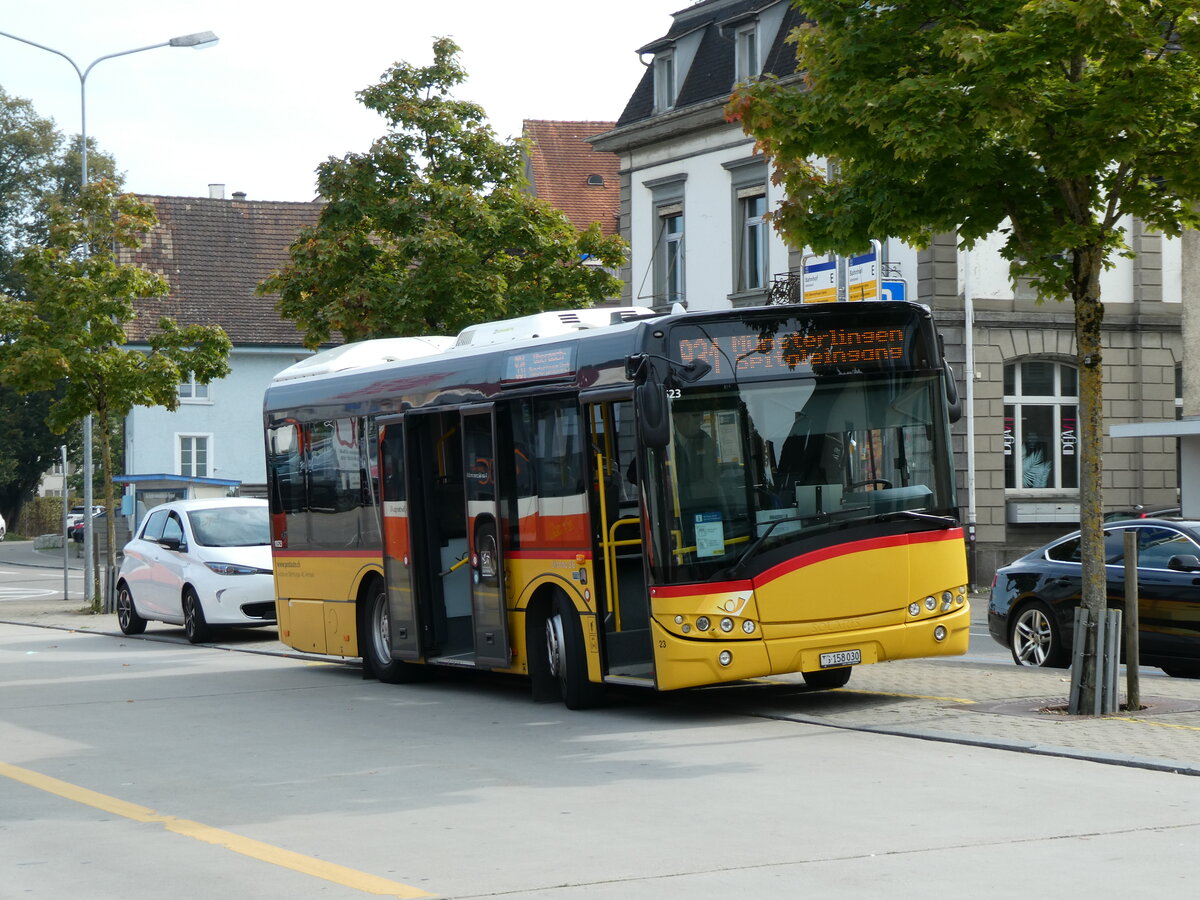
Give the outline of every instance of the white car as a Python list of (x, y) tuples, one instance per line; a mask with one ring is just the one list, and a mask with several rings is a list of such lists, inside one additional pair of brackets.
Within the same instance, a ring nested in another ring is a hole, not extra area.
[(275, 623), (276, 617), (268, 506), (264, 499), (221, 498), (217, 499), (176, 501), (155, 507), (148, 511), (135, 537), (124, 547), (124, 557), (118, 576), (116, 605), (119, 625), (124, 634), (141, 634), (150, 620), (183, 625), (188, 640), (194, 644), (210, 640), (214, 626), (258, 626)]
[(6, 524), (4, 519), (2, 515), (0, 515), (0, 541), (4, 541), (6, 534)]

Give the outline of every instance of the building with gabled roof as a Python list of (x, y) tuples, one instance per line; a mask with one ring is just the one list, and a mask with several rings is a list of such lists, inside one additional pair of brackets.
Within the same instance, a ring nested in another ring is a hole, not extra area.
[(524, 120), (523, 137), (530, 143), (525, 166), (531, 192), (564, 212), (578, 230), (584, 231), (593, 223), (599, 223), (604, 234), (617, 235), (620, 196), (619, 185), (619, 160), (616, 154), (596, 151), (586, 139), (613, 129), (615, 122)]
[(137, 264), (167, 278), (171, 289), (168, 297), (138, 301), (136, 317), (125, 328), (131, 346), (147, 345), (163, 315), (181, 324), (221, 325), (232, 341), (229, 376), (210, 384), (181, 383), (178, 409), (135, 407), (125, 421), (125, 482), (136, 487), (139, 502), (147, 506), (200, 490), (209, 493), (237, 490), (244, 494), (262, 494), (266, 480), (261, 411), (263, 394), (273, 375), (310, 354), (295, 323), (283, 318), (277, 310), (277, 297), (256, 295), (257, 284), (289, 261), (288, 250), (303, 228), (315, 225), (323, 205), (319, 202), (249, 201), (240, 192), (224, 199), (222, 186), (210, 186), (211, 197), (142, 196), (156, 211), (159, 223), (136, 250), (122, 252), (122, 262)]

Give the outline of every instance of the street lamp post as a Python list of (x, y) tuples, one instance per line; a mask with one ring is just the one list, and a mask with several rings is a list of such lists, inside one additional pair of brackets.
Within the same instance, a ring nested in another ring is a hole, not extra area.
[[(86, 87), (87, 77), (95, 66), (105, 60), (163, 47), (192, 47), (198, 49), (215, 45), (219, 39), (211, 30), (174, 37), (164, 42), (143, 46), (101, 56), (94, 60), (83, 69), (66, 53), (42, 44), (1, 30), (0, 35), (35, 47), (57, 55), (67, 60), (76, 72), (80, 83), (81, 131), (81, 191), (88, 183), (88, 158), (86, 100)], [(85, 598), (93, 602), (93, 583), (95, 575), (93, 565), (94, 529), (91, 515), (93, 504), (92, 469), (93, 465), (92, 428), (92, 418), (90, 414), (83, 419), (84, 514), (83, 518)], [(64, 504), (67, 494), (64, 490)]]

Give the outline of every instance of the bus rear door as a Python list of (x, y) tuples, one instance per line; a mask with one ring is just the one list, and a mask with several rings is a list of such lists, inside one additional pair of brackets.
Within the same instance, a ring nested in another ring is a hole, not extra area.
[(387, 590), (391, 653), (396, 660), (416, 660), (422, 655), (413, 568), (412, 528), (404, 421), (399, 417), (379, 420), (382, 474), (384, 570)]

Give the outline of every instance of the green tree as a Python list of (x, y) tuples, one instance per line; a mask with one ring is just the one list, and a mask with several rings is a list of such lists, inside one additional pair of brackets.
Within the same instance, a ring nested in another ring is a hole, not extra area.
[[(39, 117), (30, 101), (9, 95), (0, 87), (0, 294), (23, 297), (23, 285), (13, 266), (22, 246), (46, 241), (49, 205), (56, 199), (68, 199), (77, 195), (81, 176), (80, 137), (67, 142), (51, 120)], [(33, 493), (49, 463), (56, 460), (62, 439), (51, 431), (45, 420), (57, 390), (28, 393), (0, 388), (0, 510), (10, 522), (15, 521), (22, 502)], [(89, 168), (98, 176), (113, 176), (116, 163), (89, 139)]]
[(33, 491), (43, 475), (59, 458), (59, 447), (65, 441), (52, 433), (45, 422), (58, 391), (21, 392), (0, 384), (0, 512), (10, 524), (16, 522), (21, 506)]
[[(1128, 255), (1121, 218), (1132, 215), (1172, 236), (1200, 223), (1194, 207), (1200, 193), (1200, 66), (1196, 57), (1200, 4), (1183, 0), (924, 0), (895, 4), (863, 3), (859, 0), (794, 0), (811, 23), (793, 32), (801, 78), (743, 85), (726, 108), (774, 162), (776, 177), (789, 196), (773, 220), (793, 245), (845, 253), (859, 250), (869, 238), (890, 235), (926, 247), (934, 234), (956, 230), (964, 249), (999, 229), (1006, 237), (1002, 252), (1015, 278), (1028, 278), (1041, 299), (1073, 300), (1080, 382), (1083, 602), (1096, 619), (1106, 606), (1101, 497), (1102, 383), (1100, 276), (1116, 254)], [(1096, 691), (1095, 629), (1089, 629), (1080, 683), (1084, 709), (1090, 706)], [(837, 160), (832, 177), (814, 163), (819, 158)]]
[(365, 153), (329, 159), (318, 168), (318, 187), (327, 202), (316, 226), (305, 230), (290, 249), (291, 263), (262, 283), (260, 293), (280, 293), (279, 311), (300, 325), (311, 348), (327, 341), (337, 331), (348, 341), (387, 336), (451, 333), (479, 321), (537, 312), (553, 306), (577, 307), (596, 303), (618, 292), (621, 284), (602, 267), (583, 264), (588, 258), (614, 268), (623, 260), (623, 242), (603, 235), (597, 225), (580, 234), (562, 213), (526, 191), (520, 142), (498, 142), (479, 105), (451, 98), (450, 91), (466, 77), (457, 60), (458, 46), (444, 37), (433, 44), (434, 62), (426, 68), (397, 63), (378, 84), (357, 94), (362, 104), (384, 116), (389, 130)]
[(118, 262), (120, 248), (136, 248), (155, 222), (153, 209), (131, 194), (119, 194), (112, 181), (90, 183), (71, 204), (51, 207), (48, 244), (26, 248), (16, 266), (26, 288), (28, 300), (0, 297), (0, 333), (10, 337), (0, 348), (0, 381), (20, 391), (49, 390), (62, 383), (62, 396), (49, 408), (48, 425), (59, 434), (88, 414), (93, 415), (102, 468), (108, 533), (108, 566), (115, 565), (115, 509), (112, 480), (114, 470), (111, 440), (114, 427), (135, 405), (177, 408), (177, 386), (189, 372), (202, 384), (227, 374), (231, 343), (223, 330), (215, 326), (180, 326), (163, 317), (146, 353), (125, 348), (124, 324), (134, 317), (136, 299), (162, 297), (170, 291), (165, 278), (138, 267)]

